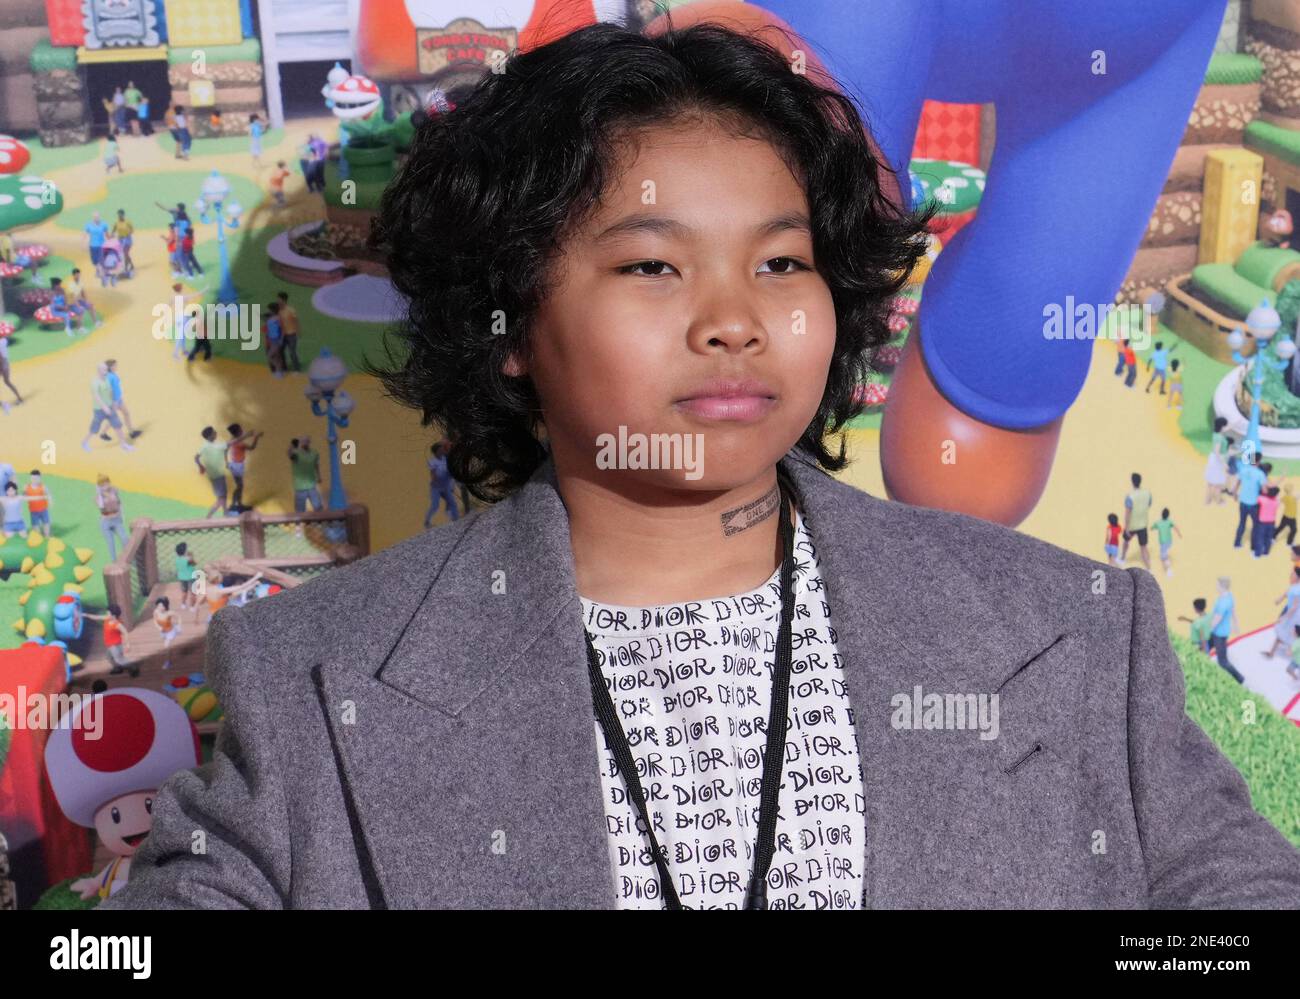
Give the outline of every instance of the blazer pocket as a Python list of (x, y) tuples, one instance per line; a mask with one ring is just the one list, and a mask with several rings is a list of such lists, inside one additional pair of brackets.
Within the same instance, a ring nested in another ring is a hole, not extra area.
[(988, 774), (990, 821), (1002, 829), (1002, 846), (995, 859), (995, 882), (999, 905), (1039, 908), (1072, 905), (1072, 885), (1080, 883), (1089, 853), (1088, 833), (1081, 822), (1082, 717), (1085, 685), (1086, 644), (1078, 633), (1066, 633), (1004, 682), (997, 692), (1000, 731), (996, 773)]

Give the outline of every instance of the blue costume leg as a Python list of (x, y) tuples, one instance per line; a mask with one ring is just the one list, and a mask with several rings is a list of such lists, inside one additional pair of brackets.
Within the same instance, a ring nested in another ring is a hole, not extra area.
[[(1112, 301), (1143, 235), (1183, 134), (1222, 21), (1227, 0), (1093, 0), (1087, 4), (1032, 0), (877, 0), (869, 4), (846, 4), (838, 0), (766, 0), (760, 5), (784, 20), (809, 44), (840, 83), (858, 99), (884, 154), (897, 172), (907, 167), (922, 96), (952, 102), (996, 102), (997, 143), (978, 217), (945, 247), (928, 279), (921, 314), (923, 356), (938, 388), (961, 412), (991, 425), (1015, 430), (1043, 426), (1061, 417), (1078, 395), (1087, 372), (1092, 341), (1046, 338), (1046, 308), (1067, 308), (1067, 298), (1095, 306)], [(1106, 73), (1093, 73), (1104, 56)]]

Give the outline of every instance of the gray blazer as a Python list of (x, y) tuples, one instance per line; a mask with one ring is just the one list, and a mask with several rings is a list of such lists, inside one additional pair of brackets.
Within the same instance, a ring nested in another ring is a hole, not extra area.
[[(153, 831), (133, 863), (128, 886), (98, 908), (338, 907), (613, 908), (615, 899), (598, 765), (598, 746), (567, 517), (549, 460), (509, 499), (447, 527), (429, 531), (268, 600), (220, 612), (209, 631), (209, 672), (227, 712), (212, 763), (169, 779), (155, 798)], [(1252, 806), (1244, 780), (1184, 711), (1184, 680), (1168, 639), (1161, 590), (1147, 570), (1113, 568), (987, 521), (875, 498), (826, 475), (797, 449), (781, 460), (793, 476), (822, 570), (863, 764), (867, 810), (863, 865), (872, 907), (1300, 907), (1300, 854)], [(999, 732), (990, 740), (969, 729), (912, 727), (897, 698), (922, 693), (999, 695)]]

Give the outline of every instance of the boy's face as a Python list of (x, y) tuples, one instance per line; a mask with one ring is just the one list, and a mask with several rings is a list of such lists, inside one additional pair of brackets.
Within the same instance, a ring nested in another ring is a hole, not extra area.
[[(573, 475), (596, 474), (601, 434), (617, 438), (625, 425), (630, 454), (634, 434), (692, 437), (695, 464), (668, 468), (628, 468), (630, 460), (600, 474), (629, 477), (665, 488), (728, 489), (762, 476), (802, 436), (822, 399), (835, 340), (836, 322), (830, 290), (815, 268), (811, 231), (770, 222), (810, 214), (804, 190), (777, 153), (764, 141), (731, 137), (712, 125), (642, 131), (639, 144), (624, 150), (598, 212), (564, 243), (550, 294), (537, 311), (529, 372), (539, 393), (557, 466)], [(769, 389), (747, 400), (686, 402), (713, 379), (760, 381)], [(633, 220), (657, 220), (659, 228), (607, 230)], [(506, 372), (524, 373), (513, 358)]]

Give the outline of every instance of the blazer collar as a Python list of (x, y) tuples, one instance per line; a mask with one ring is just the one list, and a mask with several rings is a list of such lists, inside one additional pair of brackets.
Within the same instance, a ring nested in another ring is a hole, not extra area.
[[(387, 638), (349, 655), (350, 663), (416, 699), (456, 713), (485, 687), (483, 662), (496, 663), (503, 674), (514, 660), (526, 659), (532, 642), (566, 609), (578, 620), (576, 579), (566, 510), (558, 490), (553, 460), (546, 460), (519, 491), (478, 515), (440, 565), (413, 555), (423, 577), (387, 609)], [(877, 498), (833, 479), (797, 448), (781, 459), (792, 478), (828, 589), (839, 598), (832, 605), (833, 621), (860, 610), (860, 626), (873, 642), (897, 649), (913, 667), (927, 673), (940, 651), (944, 676), (994, 688), (1061, 633), (1024, 606), (990, 603), (986, 578), (972, 567), (980, 552), (954, 551), (937, 560), (925, 538), (900, 531), (899, 504)], [(439, 668), (433, 669), (427, 656), (405, 654), (407, 650), (437, 647)], [(481, 612), (493, 603), (501, 603), (501, 614)], [(952, 647), (952, 635), (959, 634), (961, 646)], [(979, 522), (985, 532), (999, 528)]]

